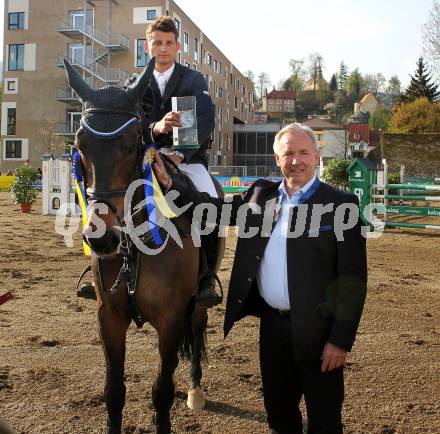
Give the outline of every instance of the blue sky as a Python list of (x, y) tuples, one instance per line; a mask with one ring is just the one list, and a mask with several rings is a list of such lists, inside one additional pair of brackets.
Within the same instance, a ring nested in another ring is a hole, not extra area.
[[(324, 58), (324, 76), (328, 79), (337, 69), (342, 59), (351, 71), (358, 66), (362, 74), (382, 72), (387, 79), (396, 73), (404, 85), (408, 84), (410, 74), (414, 73), (416, 60), (423, 50), (421, 27), (427, 19), (433, 0), (315, 0), (311, 1), (277, 0), (266, 2), (259, 0), (223, 0), (219, 2), (196, 0), (175, 0), (178, 4), (202, 30), (242, 72), (250, 68), (256, 73), (267, 71), (274, 85), (289, 75), (288, 62), (290, 58), (306, 58), (311, 52), (320, 52)], [(3, 47), (3, 20), (0, 16), (0, 41)], [(0, 0), (2, 10), (5, 1)]]

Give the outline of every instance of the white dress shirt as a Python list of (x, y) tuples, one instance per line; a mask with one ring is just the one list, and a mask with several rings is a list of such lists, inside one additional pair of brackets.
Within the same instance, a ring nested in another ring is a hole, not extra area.
[(166, 86), (174, 70), (175, 64), (173, 62), (172, 66), (165, 71), (161, 73), (155, 69), (153, 73), (159, 88), (161, 95), (163, 96), (165, 89)]
[(257, 275), (257, 281), (260, 294), (267, 304), (275, 309), (286, 310), (290, 310), (290, 304), (288, 286), (287, 263), (287, 234), (288, 230), (290, 209), (297, 206), (302, 195), (307, 192), (316, 179), (316, 175), (313, 178), (297, 191), (289, 198), (285, 185), (284, 179), (279, 188), (280, 198), (280, 212), (278, 218), (267, 245)]

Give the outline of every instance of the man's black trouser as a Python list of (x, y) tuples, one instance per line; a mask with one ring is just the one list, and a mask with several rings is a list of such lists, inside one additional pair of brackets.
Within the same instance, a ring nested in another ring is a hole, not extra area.
[(298, 362), (293, 358), (290, 316), (269, 308), (267, 312), (261, 317), (260, 334), (260, 365), (263, 385), (264, 403), (268, 418), (269, 427), (280, 434), (303, 434), (302, 417), (299, 408), (300, 399), (304, 396), (307, 410), (309, 434), (343, 434), (341, 412), (344, 395), (343, 368), (324, 373), (321, 372), (321, 360)]

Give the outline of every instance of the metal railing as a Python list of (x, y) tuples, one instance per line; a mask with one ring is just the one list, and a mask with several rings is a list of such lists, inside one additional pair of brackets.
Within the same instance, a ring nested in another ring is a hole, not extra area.
[(71, 122), (66, 121), (64, 122), (58, 122), (54, 123), (54, 134), (59, 135), (70, 136), (75, 135), (80, 126), (80, 125), (79, 121)]
[(57, 31), (61, 32), (72, 31), (77, 31), (86, 36), (92, 39), (98, 43), (108, 48), (113, 49), (118, 49), (129, 50), (130, 44), (129, 38), (124, 35), (116, 33), (112, 33), (110, 34), (102, 31), (96, 28), (92, 24), (87, 24), (84, 19), (83, 25), (77, 25), (70, 21), (59, 19), (57, 27)]
[(78, 96), (74, 90), (70, 87), (66, 87), (68, 88), (56, 88), (56, 94), (55, 96), (57, 101), (76, 101), (80, 102), (80, 100)]
[(119, 68), (108, 68), (98, 63), (94, 62), (92, 58), (88, 56), (84, 59), (78, 59), (78, 55), (73, 58), (73, 56), (67, 56), (63, 54), (59, 53), (57, 56), (57, 65), (63, 67), (63, 59), (67, 59), (71, 64), (79, 66), (84, 69), (88, 72), (92, 74), (100, 80), (106, 83), (114, 83), (123, 82), (129, 78), (131, 75), (124, 71)]

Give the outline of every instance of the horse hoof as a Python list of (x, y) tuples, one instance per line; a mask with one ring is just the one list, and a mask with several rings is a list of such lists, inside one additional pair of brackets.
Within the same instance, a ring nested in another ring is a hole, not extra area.
[(196, 388), (193, 388), (188, 391), (187, 405), (191, 410), (196, 411), (201, 410), (204, 408), (205, 404), (204, 392), (201, 388), (197, 386)]

